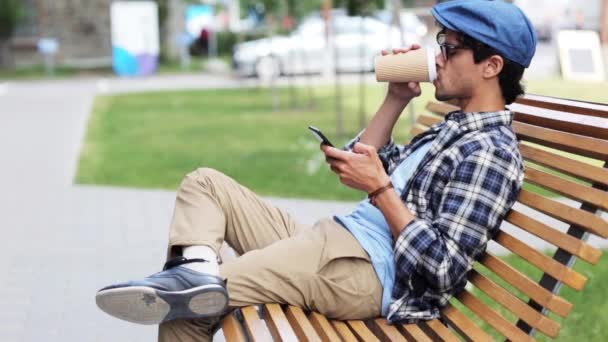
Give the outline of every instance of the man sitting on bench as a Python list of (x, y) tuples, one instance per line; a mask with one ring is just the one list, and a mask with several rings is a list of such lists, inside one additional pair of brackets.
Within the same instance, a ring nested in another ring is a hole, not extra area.
[[(408, 103), (422, 92), (418, 83), (390, 84), (384, 102), (365, 130), (342, 150), (323, 145), (322, 149), (331, 168), (345, 185), (370, 194), (348, 215), (322, 219), (311, 227), (299, 224), (287, 213), (271, 205), (230, 178), (215, 170), (202, 168), (187, 175), (179, 187), (169, 235), (168, 260), (163, 271), (141, 280), (104, 287), (96, 295), (98, 307), (111, 315), (135, 323), (160, 324), (159, 339), (163, 341), (192, 341), (209, 340), (228, 308), (267, 303), (283, 303), (318, 312), (332, 319), (362, 319), (383, 316), (393, 323), (406, 323), (437, 318), (441, 309), (452, 296), (463, 289), (475, 258), (482, 253), (516, 199), (523, 183), (523, 163), (511, 123), (514, 114), (504, 107), (522, 93), (521, 79), (535, 52), (536, 38), (533, 26), (520, 9), (506, 2), (479, 0), (455, 0), (436, 5), (431, 12), (442, 28), (437, 38), (442, 52), (436, 56), (438, 77), (434, 83), (438, 101), (454, 100), (461, 110), (446, 115), (445, 120), (419, 135), (407, 146), (394, 145), (391, 135), (395, 123)], [(241, 257), (218, 265), (218, 251), (225, 240)], [(411, 49), (398, 49), (392, 53), (406, 53)]]

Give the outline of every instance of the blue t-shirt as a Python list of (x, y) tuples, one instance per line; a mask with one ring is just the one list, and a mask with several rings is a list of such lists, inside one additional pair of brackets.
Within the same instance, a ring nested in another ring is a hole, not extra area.
[[(382, 315), (387, 316), (395, 279), (395, 264), (393, 254), (393, 239), (390, 227), (381, 211), (369, 203), (368, 199), (361, 201), (351, 214), (344, 216), (334, 216), (335, 220), (349, 230), (368, 254), (379, 279), (383, 287), (382, 306)], [(432, 142), (428, 142), (417, 149), (395, 169), (390, 178), (397, 193), (401, 194), (405, 186), (430, 148)]]

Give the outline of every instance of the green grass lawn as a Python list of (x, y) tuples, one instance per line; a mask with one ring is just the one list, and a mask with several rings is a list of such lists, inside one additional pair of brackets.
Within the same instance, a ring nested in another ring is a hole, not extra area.
[[(342, 186), (325, 164), (317, 143), (306, 127), (312, 124), (322, 129), (335, 144), (343, 144), (348, 139), (336, 137), (333, 92), (333, 87), (314, 88), (314, 108), (294, 110), (285, 109), (273, 110), (271, 96), (267, 89), (217, 90), (133, 94), (97, 98), (82, 153), (77, 178), (78, 183), (154, 188), (175, 189), (184, 175), (195, 168), (203, 166), (215, 168), (231, 176), (261, 194), (290, 197), (353, 200), (361, 198), (361, 194)], [(344, 89), (344, 122), (348, 137), (358, 133), (358, 87), (351, 86)], [(385, 87), (379, 85), (367, 88), (367, 107), (368, 119), (379, 103)], [(399, 123), (397, 139), (403, 141), (408, 137), (409, 119), (405, 118)], [(308, 89), (297, 89), (298, 105), (308, 107)], [(289, 102), (289, 89), (280, 89), (281, 104), (284, 109)]]
[[(12, 70), (4, 69), (0, 69), (0, 80), (28, 80), (51, 79), (62, 79), (78, 77), (115, 77), (116, 75), (111, 66), (107, 66), (95, 68), (81, 68), (65, 66), (56, 66), (52, 75), (49, 75), (45, 70), (44, 65), (38, 64), (39, 65), (19, 66)], [(208, 59), (192, 56), (190, 66), (183, 68), (178, 60), (171, 60), (159, 62), (157, 74), (196, 73), (204, 72), (206, 68), (207, 60)], [(220, 59), (229, 65), (231, 60), (229, 56), (219, 56)]]
[(75, 77), (84, 74), (82, 73), (91, 74), (99, 74), (110, 73), (110, 69), (107, 68), (84, 71), (75, 68), (59, 66), (55, 67), (53, 74), (51, 75), (47, 73), (43, 65), (34, 65), (30, 66), (21, 66), (12, 70), (0, 69), (0, 80), (23, 80), (46, 79), (51, 79)]
[[(596, 266), (578, 260), (573, 268), (588, 279), (587, 284), (582, 292), (576, 291), (564, 285), (561, 290), (560, 295), (575, 306), (566, 320), (550, 312), (549, 317), (559, 323), (561, 327), (560, 333), (556, 341), (570, 341), (574, 342), (589, 341), (604, 341), (608, 330), (608, 316), (604, 314), (608, 309), (608, 298), (605, 285), (608, 280), (608, 255), (604, 254)], [(536, 281), (540, 280), (542, 273), (536, 268), (517, 256), (511, 255), (504, 258), (508, 263)], [(514, 323), (517, 322), (517, 318), (509, 311), (500, 306), (478, 289), (474, 287), (473, 292), (483, 301), (499, 312), (501, 316)], [(453, 304), (462, 310), (487, 332), (491, 334), (496, 340), (504, 340), (504, 337), (472, 313), (456, 300), (452, 300)], [(482, 266), (476, 265), (478, 271), (516, 294), (527, 303), (527, 297), (508, 285)], [(541, 333), (536, 335), (539, 341), (554, 341)]]
[[(309, 107), (308, 88), (296, 89), (298, 110), (289, 109), (289, 88), (279, 89), (281, 108), (273, 111), (271, 92), (266, 89), (246, 89), (160, 92), (98, 97), (88, 127), (87, 137), (81, 154), (77, 183), (149, 188), (175, 189), (184, 175), (195, 168), (203, 166), (217, 169), (231, 176), (260, 194), (287, 197), (345, 200), (358, 200), (362, 194), (341, 185), (334, 174), (327, 168), (317, 143), (305, 127), (312, 125), (321, 128), (335, 144), (341, 145), (359, 131), (359, 89), (357, 85), (344, 86), (343, 117), (346, 135), (340, 138), (336, 136), (335, 104), (332, 86), (314, 87), (314, 107)], [(608, 102), (608, 94), (602, 91), (607, 84), (576, 83), (550, 80), (528, 83), (528, 92), (603, 102)], [(385, 85), (375, 84), (366, 86), (365, 111), (367, 120), (375, 113), (385, 93)], [(409, 139), (411, 117), (407, 108), (395, 129), (395, 140), (403, 142)], [(423, 96), (414, 102), (414, 109), (418, 114), (433, 96), (433, 86), (424, 84)]]

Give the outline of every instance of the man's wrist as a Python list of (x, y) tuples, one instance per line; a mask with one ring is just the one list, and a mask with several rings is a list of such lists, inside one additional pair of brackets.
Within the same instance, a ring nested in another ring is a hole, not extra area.
[(387, 103), (397, 107), (402, 107), (401, 110), (403, 110), (409, 103), (412, 99), (413, 98), (407, 97), (401, 97), (390, 93), (390, 92), (386, 95), (385, 102)]
[(370, 202), (372, 205), (377, 207), (377, 203), (376, 201), (378, 197), (389, 190), (395, 188), (389, 178), (389, 181), (384, 185), (376, 189), (368, 194), (368, 198)]
[(367, 193), (370, 194), (379, 189), (385, 186), (391, 182), (389, 177), (387, 176), (389, 175), (384, 175), (384, 177), (379, 178), (375, 181), (371, 183), (367, 190)]

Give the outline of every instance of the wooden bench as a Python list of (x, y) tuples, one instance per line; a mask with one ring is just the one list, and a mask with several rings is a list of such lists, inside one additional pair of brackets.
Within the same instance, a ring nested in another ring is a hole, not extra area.
[[(608, 105), (590, 103), (526, 94), (509, 107), (516, 113), (513, 125), (520, 142), (520, 150), (526, 162), (525, 181), (560, 195), (548, 198), (524, 188), (518, 199), (519, 204), (510, 211), (505, 221), (556, 247), (553, 257), (540, 252), (514, 234), (506, 232), (504, 223), (494, 241), (537, 268), (543, 274), (539, 282), (486, 250), (468, 275), (469, 288), (474, 286), (502, 308), (498, 310), (493, 308), (472, 291), (467, 289), (454, 298), (461, 304), (449, 304), (442, 311), (442, 319), (415, 324), (394, 326), (379, 318), (362, 321), (334, 321), (314, 312), (306, 312), (296, 307), (273, 304), (246, 307), (235, 311), (223, 320), (223, 330), (227, 341), (378, 341), (429, 341), (490, 340), (494, 339), (473, 321), (471, 312), (509, 340), (520, 341), (533, 340), (537, 331), (554, 339), (559, 335), (560, 325), (549, 316), (549, 312), (564, 318), (572, 312), (573, 304), (558, 294), (562, 284), (581, 292), (588, 278), (572, 269), (576, 258), (595, 265), (603, 253), (586, 242), (590, 234), (604, 238), (608, 237), (608, 222), (598, 214), (608, 209)], [(428, 114), (420, 115), (412, 132), (412, 136), (422, 132), (429, 126), (442, 121), (444, 115), (457, 108), (445, 103), (428, 103)], [(516, 319), (505, 318), (501, 310), (509, 310)], [(543, 214), (554, 219), (539, 221)], [(566, 204), (560, 198), (573, 200)], [(461, 307), (471, 311), (465, 314)], [(542, 214), (525, 214), (536, 211)]]

